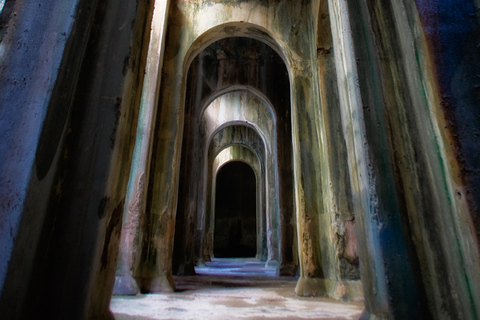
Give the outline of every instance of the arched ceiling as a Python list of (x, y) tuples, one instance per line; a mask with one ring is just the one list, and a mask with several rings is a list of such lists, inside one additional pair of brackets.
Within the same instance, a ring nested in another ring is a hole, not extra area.
[(191, 108), (200, 109), (200, 113), (212, 101), (220, 95), (229, 91), (241, 89), (261, 93), (278, 115), (288, 114), (290, 107), (290, 88), (288, 72), (284, 62), (275, 50), (266, 44), (258, 40), (240, 37), (231, 37), (214, 42), (198, 54), (191, 63), (188, 73), (186, 96), (186, 111), (191, 113)]

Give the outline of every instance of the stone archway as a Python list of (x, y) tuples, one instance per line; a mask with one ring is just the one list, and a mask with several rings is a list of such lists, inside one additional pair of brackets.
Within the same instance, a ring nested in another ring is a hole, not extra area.
[[(268, 254), (267, 261), (268, 266), (290, 265), (288, 274), (295, 273), (294, 232), (290, 232), (288, 237), (283, 237), (283, 230), (294, 230), (292, 216), (294, 211), (292, 187), (293, 182), (289, 79), (285, 64), (276, 51), (263, 42), (251, 38), (229, 37), (213, 43), (198, 54), (191, 63), (188, 73), (185, 101), (185, 118), (179, 186), (179, 198), (184, 199), (197, 199), (194, 205), (189, 201), (178, 202), (174, 251), (175, 260), (173, 271), (178, 274), (192, 273), (194, 261), (210, 259), (211, 245), (208, 234), (204, 244), (201, 239), (203, 231), (208, 233), (208, 221), (209, 203), (210, 177), (207, 173), (216, 154), (210, 154), (210, 147), (217, 133), (230, 126), (246, 126), (257, 132), (260, 143), (241, 138), (235, 142), (227, 139), (237, 139), (225, 133), (222, 144), (226, 146), (240, 142), (247, 146), (254, 143), (263, 145), (265, 175), (267, 235), (268, 249), (263, 252)], [(194, 245), (192, 239), (205, 248), (199, 248), (201, 253), (194, 257), (191, 249)], [(283, 274), (285, 269), (279, 266), (279, 274)], [(195, 231), (191, 222), (197, 223)]]
[[(228, 39), (254, 39), (275, 52), (284, 67), (271, 69), (283, 72), (283, 76), (275, 77), (272, 73), (258, 72), (253, 76), (245, 78), (234, 76), (235, 80), (244, 80), (218, 87), (216, 83), (223, 83), (224, 78), (214, 78), (215, 82), (197, 82), (209, 92), (201, 105), (206, 106), (220, 94), (243, 87), (264, 94), (274, 107), (278, 105), (271, 99), (276, 98), (284, 107), (282, 112), (276, 116), (284, 122), (275, 128), (282, 130), (275, 132), (280, 140), (282, 135), (290, 139), (283, 149), (275, 151), (285, 163), (281, 167), (278, 183), (286, 189), (292, 202), (282, 204), (282, 196), (276, 204), (279, 209), (280, 230), (270, 230), (273, 239), (279, 233), (289, 236), (283, 238), (295, 241), (298, 236), (298, 251), (293, 248), (289, 251), (280, 250), (282, 258), (277, 273), (295, 274), (297, 261), (301, 268), (300, 277), (296, 291), (300, 295), (334, 294), (338, 279), (337, 265), (328, 262), (336, 260), (332, 242), (328, 241), (330, 234), (329, 226), (335, 217), (331, 201), (329, 168), (326, 147), (327, 136), (320, 104), (317, 71), (312, 63), (316, 58), (316, 52), (307, 35), (298, 42), (288, 43), (288, 38), (281, 38), (278, 34), (270, 32), (264, 21), (251, 21), (246, 16), (244, 20), (199, 26), (192, 35), (186, 24), (171, 25), (165, 55), (167, 63), (163, 68), (159, 107), (150, 163), (146, 204), (147, 220), (152, 222), (140, 227), (144, 241), (141, 245), (141, 263), (136, 278), (146, 291), (171, 291), (174, 287), (172, 279), (172, 260), (173, 236), (178, 225), (176, 220), (178, 199), (188, 207), (184, 219), (190, 239), (194, 238), (196, 218), (187, 212), (194, 212), (197, 203), (202, 202), (204, 197), (182, 197), (179, 191), (183, 154), (195, 155), (189, 149), (183, 138), (193, 136), (183, 129), (189, 128), (189, 121), (197, 119), (187, 112), (189, 95), (197, 91), (188, 89), (188, 80), (195, 56), (217, 40)], [(242, 68), (235, 65), (233, 69), (219, 68), (225, 74), (234, 74), (239, 71), (257, 70), (246, 65)], [(286, 86), (281, 88), (268, 79), (286, 79)], [(217, 60), (222, 60), (222, 53), (218, 51)], [(191, 253), (185, 252), (185, 257), (191, 257)], [(182, 13), (174, 10), (173, 15)]]
[[(205, 217), (202, 225), (203, 235), (199, 250), (198, 251), (203, 260), (200, 264), (210, 260), (213, 255), (214, 244), (216, 189), (217, 174), (219, 169), (226, 164), (232, 161), (240, 161), (245, 163), (251, 167), (255, 174), (256, 206), (257, 236), (257, 251), (255, 257), (261, 261), (267, 261), (270, 251), (274, 250), (267, 238), (268, 227), (267, 206), (268, 199), (267, 184), (266, 164), (265, 160), (267, 156), (262, 140), (258, 134), (251, 128), (244, 126), (237, 126), (233, 125), (220, 130), (213, 138), (209, 148), (207, 180), (207, 196)], [(231, 145), (225, 145), (224, 136), (234, 137), (232, 140), (227, 140)]]

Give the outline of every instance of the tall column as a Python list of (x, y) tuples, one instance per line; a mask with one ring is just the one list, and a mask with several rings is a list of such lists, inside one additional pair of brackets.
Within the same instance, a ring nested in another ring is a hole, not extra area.
[(277, 275), (284, 276), (293, 276), (297, 274), (298, 263), (294, 254), (296, 242), (295, 228), (296, 224), (294, 220), (293, 186), (292, 137), (290, 110), (290, 104), (285, 109), (285, 114), (279, 114), (277, 119), (278, 123), (276, 127), (277, 132), (276, 151), (278, 174), (278, 182), (279, 221), (279, 255), (280, 263), (277, 269)]
[(333, 265), (333, 247), (329, 240), (330, 218), (329, 175), (324, 143), (326, 142), (318, 90), (318, 80), (317, 71), (314, 67), (314, 58), (310, 60), (299, 61), (293, 66), (292, 95), (293, 136), (294, 154), (295, 194), (298, 244), (299, 252), (300, 277), (295, 290), (298, 295), (305, 296), (330, 295), (333, 289), (335, 276)]
[(166, 23), (168, 15), (169, 0), (156, 0), (152, 21), (148, 54), (136, 135), (136, 140), (127, 190), (124, 212), (116, 276), (114, 290), (114, 294), (135, 294), (139, 292), (139, 288), (135, 279), (135, 270), (138, 264), (142, 240), (141, 221), (145, 219), (146, 199), (150, 164), (155, 128), (159, 91), (161, 80), (161, 72), (163, 64)]
[[(407, 176), (399, 177), (403, 166), (409, 163), (411, 154), (403, 153), (412, 132), (410, 127), (408, 134), (402, 136), (400, 132), (408, 126), (408, 121), (400, 115), (405, 105), (413, 105), (409, 95), (401, 85), (403, 76), (398, 65), (400, 60), (396, 55), (399, 50), (397, 44), (399, 38), (395, 35), (395, 28), (384, 23), (394, 21), (384, 10), (387, 3), (367, 5), (363, 2), (351, 3), (341, 0), (329, 2), (342, 116), (342, 122), (349, 158), (348, 159), (353, 202), (358, 232), (360, 267), (365, 299), (365, 318), (399, 318), (404, 319), (429, 318), (425, 294), (418, 276), (418, 261), (413, 249), (410, 227), (405, 226), (408, 217), (404, 216), (411, 208), (403, 202), (409, 191), (402, 190), (404, 184), (414, 177), (414, 167), (409, 167)], [(415, 162), (421, 162), (421, 153), (416, 153), (411, 159)], [(400, 120), (402, 128), (396, 127)]]
[[(45, 220), (48, 215), (48, 206), (62, 152), (68, 125), (68, 118), (79, 72), (80, 72), (89, 32), (94, 19), (95, 10), (81, 12), (84, 7), (79, 0), (64, 2), (45, 0), (40, 4), (26, 1), (7, 1), (1, 13), (2, 21), (0, 72), (0, 196), (0, 311), (2, 318), (19, 319), (25, 310), (25, 300), (30, 284), (31, 275), (36, 273), (35, 259)], [(81, 30), (74, 30), (76, 20), (83, 22)], [(92, 7), (96, 6), (95, 1), (89, 1)]]
[[(342, 122), (345, 133), (347, 147), (349, 151), (350, 163), (354, 161), (354, 166), (350, 165), (350, 174), (353, 190), (364, 190), (364, 194), (354, 195), (354, 204), (368, 210), (373, 200), (368, 194), (369, 186), (368, 176), (369, 177), (367, 158), (365, 144), (365, 131), (362, 114), (354, 109), (360, 109), (362, 104), (358, 84), (358, 78), (353, 47), (351, 29), (345, 1), (329, 1), (329, 6), (338, 80), (339, 85), (339, 91), (342, 114)], [(385, 295), (386, 288), (384, 283), (378, 279), (383, 277), (384, 273), (382, 266), (375, 263), (375, 257), (368, 252), (380, 252), (377, 241), (372, 238), (371, 222), (361, 210), (356, 213), (356, 218), (359, 242), (361, 243), (360, 251), (362, 268), (362, 279), (364, 286), (367, 312), (371, 312), (382, 317), (387, 314), (388, 302)], [(372, 250), (361, 250), (366, 247), (367, 242)]]

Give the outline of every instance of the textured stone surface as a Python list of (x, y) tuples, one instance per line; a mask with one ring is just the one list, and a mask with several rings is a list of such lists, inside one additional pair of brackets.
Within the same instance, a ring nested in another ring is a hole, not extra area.
[[(164, 79), (160, 104), (159, 128), (157, 146), (154, 156), (156, 166), (153, 172), (152, 206), (149, 212), (162, 212), (169, 221), (176, 204), (178, 186), (176, 178), (179, 169), (175, 165), (180, 160), (180, 129), (185, 121), (190, 121), (189, 115), (184, 115), (182, 106), (185, 97), (184, 88), (186, 75), (181, 66), (190, 62), (203, 47), (209, 42), (227, 37), (247, 36), (261, 40), (274, 48), (291, 71), (289, 78), (290, 89), (280, 89), (282, 94), (290, 92), (290, 107), (285, 104), (276, 116), (292, 127), (292, 171), (296, 177), (290, 189), (296, 196), (296, 220), (299, 232), (289, 232), (294, 217), (287, 205), (280, 204), (286, 214), (282, 219), (283, 226), (281, 230), (290, 243), (296, 239), (291, 234), (296, 234), (301, 245), (299, 249), (302, 277), (325, 277), (332, 279), (337, 278), (339, 261), (335, 262), (335, 252), (331, 242), (318, 240), (330, 238), (328, 228), (319, 228), (320, 223), (330, 224), (332, 212), (328, 185), (329, 177), (325, 145), (319, 143), (325, 136), (325, 127), (320, 124), (324, 121), (319, 102), (316, 62), (317, 51), (312, 40), (316, 38), (313, 30), (306, 27), (311, 21), (303, 19), (292, 20), (291, 14), (312, 10), (311, 4), (290, 3), (283, 1), (278, 4), (256, 6), (246, 1), (234, 6), (218, 3), (212, 6), (204, 4), (198, 6), (188, 1), (183, 1), (172, 7), (171, 20), (166, 56), (168, 62), (164, 68)], [(230, 55), (236, 51), (216, 49), (208, 52), (209, 56), (217, 59), (220, 76), (212, 82), (226, 83), (248, 88), (260, 80), (258, 89), (269, 97), (268, 87), (276, 82), (261, 80), (266, 75), (275, 79), (274, 74), (261, 72), (255, 77), (244, 77), (256, 69), (248, 61), (255, 62), (255, 51), (243, 53), (248, 57), (242, 69), (231, 63)], [(280, 15), (292, 23), (278, 24), (274, 18)], [(275, 224), (271, 224), (272, 239), (278, 238), (278, 232), (275, 228)], [(284, 255), (294, 263), (295, 257), (285, 250)], [(215, 93), (216, 86), (206, 82), (205, 86), (211, 86), (210, 92)], [(279, 182), (281, 186), (289, 186), (288, 178)], [(195, 22), (195, 28), (189, 28), (188, 18)], [(288, 160), (287, 154), (279, 149), (282, 159)], [(174, 165), (168, 170), (164, 167), (167, 162)], [(285, 162), (279, 168), (288, 168), (289, 163)], [(310, 32), (299, 33), (299, 28)], [(278, 126), (290, 131), (279, 122)], [(213, 18), (208, 20), (201, 18), (207, 16)], [(209, 70), (214, 77), (217, 72)], [(277, 99), (278, 94), (274, 94), (272, 98)], [(271, 30), (270, 34), (262, 30)], [(272, 105), (278, 107), (273, 100)], [(176, 119), (176, 123), (169, 120)], [(237, 54), (242, 55), (242, 50)], [(287, 194), (282, 194), (281, 199)]]
[(145, 32), (144, 36), (149, 35), (147, 59), (139, 109), (138, 121), (134, 137), (135, 143), (126, 194), (126, 205), (124, 209), (122, 231), (114, 291), (115, 293), (134, 294), (141, 291), (136, 279), (142, 282), (143, 275), (139, 272), (141, 259), (140, 254), (143, 247), (143, 236), (145, 231), (147, 191), (155, 122), (156, 109), (155, 105), (161, 80), (158, 76), (158, 70), (162, 68), (163, 62), (166, 24), (169, 10), (168, 1), (156, 1), (153, 15), (150, 33)]
[(342, 303), (328, 298), (300, 298), (293, 293), (296, 279), (292, 277), (275, 277), (276, 268), (266, 268), (262, 262), (251, 259), (216, 259), (203, 267), (196, 267), (199, 276), (175, 277), (176, 285), (180, 292), (169, 294), (138, 295), (134, 297), (117, 296), (113, 298), (110, 307), (117, 319), (261, 319), (359, 319), (363, 306), (361, 302), (351, 303)]
[[(327, 295), (341, 300), (356, 299), (362, 286), (366, 304), (363, 318), (478, 319), (480, 298), (479, 193), (479, 53), (479, 4), (477, 0), (428, 1), (264, 0), (188, 0), (125, 2), (116, 0), (28, 1), (6, 1), (0, 16), (0, 256), (0, 314), (7, 319), (44, 318), (112, 318), (108, 308), (117, 268), (118, 282), (135, 291), (174, 291), (172, 272), (174, 241), (182, 258), (176, 261), (184, 273), (193, 272), (201, 251), (209, 188), (197, 187), (197, 182), (207, 185), (225, 151), (232, 147), (229, 160), (239, 160), (241, 145), (257, 158), (265, 191), (265, 222), (261, 253), (278, 265), (277, 273), (292, 274), (300, 267), (296, 291), (300, 295)], [(232, 112), (219, 108), (208, 143), (198, 133), (206, 106), (217, 100), (235, 104)], [(248, 108), (238, 108), (242, 91), (258, 99)], [(262, 128), (272, 126), (261, 104), (273, 112), (273, 134), (261, 134)], [(204, 162), (200, 171), (195, 163)]]
[(359, 319), (362, 311), (362, 305), (357, 303), (344, 303), (326, 298), (300, 298), (293, 294), (294, 282), (285, 283), (284, 281), (279, 280), (277, 285), (268, 288), (264, 288), (253, 281), (248, 284), (254, 286), (250, 288), (225, 288), (190, 290), (174, 294), (157, 294), (133, 297), (114, 297), (111, 307), (117, 320), (189, 319), (193, 320), (200, 319), (213, 319), (217, 320), (230, 319), (297, 319), (354, 320)]
[[(122, 220), (122, 212), (133, 144), (130, 135), (135, 125), (145, 63), (144, 31), (150, 20), (151, 2), (141, 4), (97, 1), (79, 1), (30, 3), (25, 1), (8, 2), (1, 14), (1, 102), (2, 140), (1, 183), (1, 263), (9, 267), (0, 272), (2, 276), (0, 307), (2, 318), (17, 319), (37, 317), (82, 319), (94, 314), (96, 318), (110, 317), (107, 307), (111, 297), (103, 293), (111, 291)], [(4, 232), (2, 227), (8, 225), (9, 232)]]

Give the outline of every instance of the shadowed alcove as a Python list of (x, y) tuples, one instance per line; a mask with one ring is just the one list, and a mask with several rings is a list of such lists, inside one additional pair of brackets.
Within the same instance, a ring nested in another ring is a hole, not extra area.
[(235, 257), (255, 257), (257, 252), (256, 192), (257, 192), (255, 175), (253, 169), (248, 165), (240, 161), (232, 161), (221, 167), (216, 176), (215, 197), (215, 218), (214, 241), (214, 257), (218, 258)]

